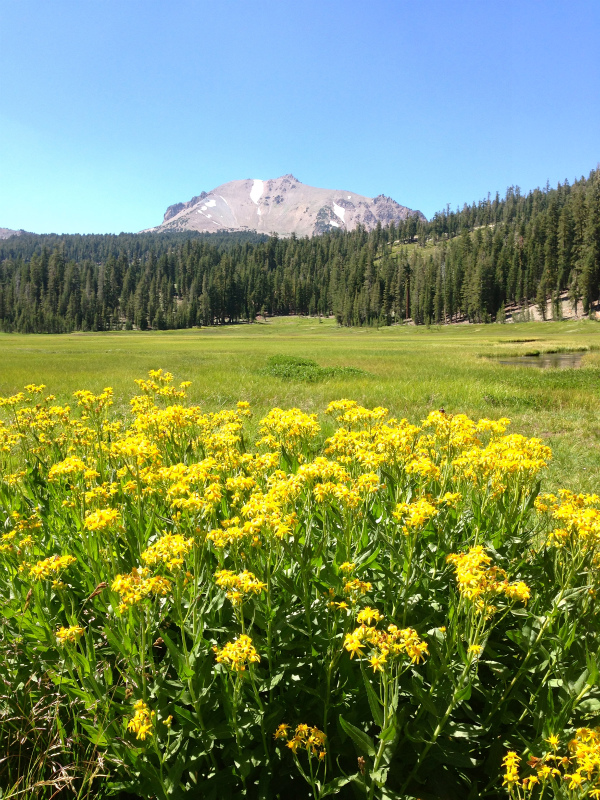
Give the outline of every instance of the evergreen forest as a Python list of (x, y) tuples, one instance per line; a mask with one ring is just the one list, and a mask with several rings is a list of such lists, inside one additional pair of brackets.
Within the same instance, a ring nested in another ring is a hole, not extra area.
[(0, 330), (7, 332), (51, 333), (127, 329), (172, 329), (255, 321), (258, 315), (334, 315), (341, 326), (388, 325), (410, 320), (417, 324), (502, 321), (508, 307), (514, 312), (535, 302), (544, 318), (561, 316), (559, 299), (566, 291), (576, 309), (588, 313), (598, 305), (600, 290), (600, 171), (599, 167), (586, 178), (522, 194), (518, 187), (452, 212), (448, 206), (427, 222), (416, 216), (369, 232), (361, 228), (348, 232), (335, 230), (310, 238), (281, 238), (250, 233), (211, 234), (21, 235), (0, 242)]

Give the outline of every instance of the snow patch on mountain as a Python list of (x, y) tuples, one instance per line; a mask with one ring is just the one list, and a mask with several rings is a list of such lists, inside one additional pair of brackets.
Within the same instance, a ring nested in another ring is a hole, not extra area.
[(256, 178), (253, 182), (253, 185), (250, 191), (250, 198), (254, 204), (258, 204), (258, 202), (262, 196), (264, 191), (264, 181)]
[[(342, 223), (345, 223), (345, 208), (344, 208), (340, 206), (334, 201), (333, 202), (333, 209), (334, 213), (338, 216)], [(334, 224), (336, 223), (331, 223)]]

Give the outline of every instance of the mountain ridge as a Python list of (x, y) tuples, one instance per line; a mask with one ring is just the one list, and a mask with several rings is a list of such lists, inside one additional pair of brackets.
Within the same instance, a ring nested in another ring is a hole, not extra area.
[(0, 239), (7, 239), (13, 236), (19, 236), (28, 233), (22, 229), (17, 230), (0, 227)]
[(246, 179), (227, 182), (208, 192), (203, 191), (186, 202), (175, 203), (167, 208), (162, 223), (143, 232), (183, 231), (190, 230), (203, 232), (256, 230), (261, 233), (276, 233), (282, 236), (313, 236), (335, 229), (352, 230), (360, 224), (368, 231), (373, 230), (379, 222), (383, 225), (402, 221), (411, 216), (426, 219), (420, 211), (411, 209), (382, 194), (371, 198), (346, 190), (333, 190), (314, 187), (302, 183), (290, 173), (274, 179)]

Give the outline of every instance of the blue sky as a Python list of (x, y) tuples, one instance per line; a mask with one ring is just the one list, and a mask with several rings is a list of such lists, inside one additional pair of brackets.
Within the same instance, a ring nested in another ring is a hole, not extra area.
[(429, 216), (449, 203), (452, 208), (518, 184), (525, 190), (587, 174), (600, 160), (600, 9), (599, 0), (444, 0), (302, 0), (177, 0), (0, 0), (0, 226), (43, 232), (130, 232), (159, 223), (167, 206), (236, 178), (273, 178), (291, 172), (305, 184), (351, 190), (371, 197), (383, 193)]

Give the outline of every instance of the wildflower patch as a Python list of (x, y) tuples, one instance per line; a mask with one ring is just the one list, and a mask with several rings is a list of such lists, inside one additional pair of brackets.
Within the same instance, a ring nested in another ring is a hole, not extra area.
[[(540, 440), (509, 431), (509, 419), (472, 419), (435, 410), (418, 424), (348, 399), (333, 400), (321, 415), (294, 408), (273, 408), (258, 421), (256, 441), (249, 435), (249, 403), (209, 413), (185, 400), (189, 383), (158, 369), (140, 381), (126, 418), (113, 416), (113, 390), (75, 392), (74, 407), (56, 405), (44, 386), (30, 385), (13, 397), (1, 398), (0, 671), (0, 788), (17, 785), (24, 796), (49, 798), (65, 781), (82, 796), (195, 797), (425, 797), (600, 798), (600, 706), (597, 596), (600, 589), (600, 495), (539, 491), (551, 450)], [(59, 754), (60, 774), (46, 754)]]

